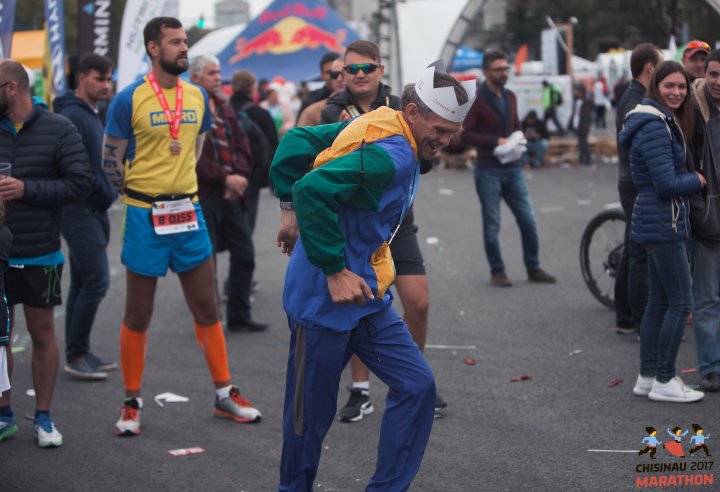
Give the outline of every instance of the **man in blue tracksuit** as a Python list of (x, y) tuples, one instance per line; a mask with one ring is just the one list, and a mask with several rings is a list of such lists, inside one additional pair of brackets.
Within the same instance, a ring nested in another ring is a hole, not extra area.
[(377, 466), (366, 491), (407, 491), (420, 466), (433, 421), (435, 397), (434, 376), (399, 315), (391, 308), (392, 296), (388, 289), (395, 275), (388, 244), (412, 204), (418, 184), (420, 158), (429, 159), (460, 130), (462, 120), (471, 106), (474, 82), (461, 84), (432, 65), (415, 86), (406, 86), (399, 111), (384, 107), (348, 122), (295, 129), (287, 133), (276, 153), (270, 173), (276, 195), (281, 199), (281, 224), (277, 241), (283, 251), (292, 255), (287, 271), (283, 300), (291, 331), (283, 425), (283, 447), (278, 491), (312, 491), (324, 437), (334, 419), (341, 372), (354, 353), (390, 388), (381, 430)]

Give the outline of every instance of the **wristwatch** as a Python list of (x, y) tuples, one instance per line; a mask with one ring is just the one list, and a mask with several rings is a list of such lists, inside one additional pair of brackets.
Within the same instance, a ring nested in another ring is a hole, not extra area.
[(280, 204), (280, 209), (283, 210), (294, 210), (294, 206), (293, 202), (289, 201), (281, 201)]

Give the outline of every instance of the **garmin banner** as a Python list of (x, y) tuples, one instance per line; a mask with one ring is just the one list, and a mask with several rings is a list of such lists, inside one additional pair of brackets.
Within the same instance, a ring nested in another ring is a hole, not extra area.
[(94, 53), (98, 55), (109, 56), (110, 46), (111, 6), (113, 0), (80, 0), (78, 19), (78, 54)]
[(50, 59), (52, 72), (51, 77), (54, 94), (59, 95), (64, 94), (67, 87), (65, 71), (65, 61), (66, 57), (63, 18), (64, 20), (63, 5), (62, 0), (45, 0), (45, 10), (46, 20), (50, 49)]
[(10, 58), (12, 37), (14, 27), (16, 4), (16, 0), (0, 0), (0, 59)]
[(179, 0), (128, 0), (124, 11), (119, 45), (117, 87), (118, 91), (147, 74), (151, 67), (145, 51), (143, 30), (148, 21), (157, 16), (177, 17), (179, 10)]

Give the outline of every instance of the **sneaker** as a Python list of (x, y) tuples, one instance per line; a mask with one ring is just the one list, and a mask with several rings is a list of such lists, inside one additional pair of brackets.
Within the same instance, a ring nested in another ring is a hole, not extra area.
[(64, 371), (78, 379), (89, 380), (102, 380), (107, 379), (108, 375), (107, 373), (102, 371), (86, 356), (81, 356), (71, 362), (67, 362), (64, 366)]
[(259, 322), (251, 319), (245, 321), (234, 323), (228, 323), (228, 330), (234, 332), (245, 330), (253, 332), (258, 332), (265, 331), (269, 325), (265, 323)]
[(108, 371), (117, 370), (118, 366), (117, 362), (104, 360), (92, 353), (86, 354), (86, 358), (93, 364), (101, 371)]
[(652, 388), (654, 380), (654, 377), (643, 377), (642, 375), (638, 375), (636, 383), (633, 389), (633, 394), (637, 396), (648, 396)]
[(439, 414), (444, 409), (448, 406), (448, 405), (442, 397), (437, 393), (436, 394), (435, 405), (434, 410), (435, 414)]
[(716, 372), (711, 372), (702, 378), (700, 387), (702, 391), (707, 392), (716, 392), (720, 391), (720, 373)]
[(544, 283), (548, 283), (552, 284), (556, 283), (556, 277), (543, 270), (543, 269), (539, 267), (528, 271), (528, 280), (531, 282)]
[(648, 395), (650, 400), (657, 401), (683, 403), (687, 403), (700, 400), (704, 397), (704, 393), (690, 388), (685, 385), (681, 378), (677, 376), (665, 383), (660, 383), (656, 378), (653, 382), (652, 387)]
[(236, 422), (245, 423), (259, 422), (262, 417), (260, 411), (253, 407), (251, 403), (241, 395), (237, 387), (233, 386), (230, 391), (229, 397), (222, 399), (216, 399), (214, 413), (215, 417), (231, 419)]
[(506, 274), (504, 270), (500, 270), (493, 273), (492, 274), (490, 282), (492, 286), (499, 287), (511, 287), (512, 283)]
[(616, 333), (621, 335), (636, 334), (639, 332), (639, 328), (636, 326), (629, 326), (631, 327), (623, 326), (616, 326)]
[(133, 436), (138, 435), (142, 432), (140, 428), (141, 422), (141, 409), (136, 398), (127, 398), (120, 410), (120, 417), (115, 425), (114, 433), (118, 436)]
[(58, 447), (62, 445), (63, 443), (62, 435), (57, 431), (51, 418), (46, 414), (42, 414), (34, 419), (34, 429), (36, 434), (37, 444), (40, 448)]
[(371, 414), (374, 410), (367, 391), (359, 388), (347, 388), (350, 392), (350, 396), (346, 405), (342, 408), (338, 414), (338, 419), (343, 422), (356, 422), (362, 420), (363, 416), (366, 415)]
[(14, 416), (0, 416), (0, 441), (1, 441), (13, 435), (17, 432), (17, 427), (16, 422)]

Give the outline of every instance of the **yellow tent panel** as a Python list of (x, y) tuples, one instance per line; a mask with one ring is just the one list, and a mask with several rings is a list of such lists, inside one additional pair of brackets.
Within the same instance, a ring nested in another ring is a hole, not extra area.
[(45, 30), (36, 30), (30, 31), (13, 32), (11, 51), (11, 58), (21, 63), (31, 69), (42, 69), (44, 60), (45, 48)]

